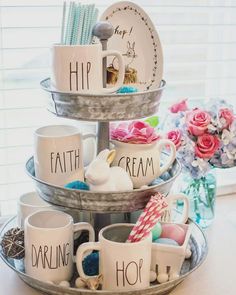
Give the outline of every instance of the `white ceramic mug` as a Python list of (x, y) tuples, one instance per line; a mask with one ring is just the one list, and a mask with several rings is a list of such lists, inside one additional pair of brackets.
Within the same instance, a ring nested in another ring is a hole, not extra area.
[(94, 231), (92, 226), (88, 223), (83, 222), (74, 224), (71, 216), (63, 212), (51, 210), (53, 211), (39, 211), (27, 217), (25, 221), (25, 268), (26, 274), (42, 281), (51, 281), (56, 283), (64, 280), (69, 281), (73, 274), (73, 263), (74, 259), (73, 252), (74, 241), (73, 236), (75, 232), (83, 230), (89, 231), (89, 241), (94, 241)]
[[(174, 143), (169, 140), (161, 139), (153, 143), (147, 144), (133, 144), (121, 142), (113, 140), (112, 142), (116, 151), (116, 155), (114, 161), (112, 162), (112, 166), (119, 166), (125, 169), (129, 174), (133, 182), (134, 188), (139, 188), (145, 185), (150, 184), (153, 180), (157, 178), (163, 173), (171, 166), (175, 159), (176, 155), (176, 149)], [(160, 162), (161, 152), (166, 146), (170, 146), (170, 153), (168, 157), (167, 161), (162, 167)]]
[[(117, 91), (123, 84), (125, 71), (125, 67), (122, 56), (118, 51), (112, 50), (108, 50), (102, 51), (101, 44), (94, 44), (90, 45), (54, 45), (52, 48), (52, 86), (57, 90), (62, 92), (83, 93), (99, 94), (106, 93), (111, 93)], [(119, 65), (119, 73), (117, 82), (115, 86), (111, 88), (103, 88), (103, 58), (107, 56), (114, 56), (117, 58)]]
[(115, 224), (103, 228), (99, 233), (99, 242), (85, 243), (80, 246), (77, 251), (76, 260), (77, 269), (81, 277), (90, 278), (84, 274), (82, 262), (85, 252), (93, 250), (99, 250), (99, 273), (103, 275), (103, 281), (102, 288), (103, 290), (118, 291), (124, 291), (147, 288), (149, 284), (151, 260), (151, 256), (152, 238), (151, 234), (146, 238), (139, 242), (133, 243), (126, 243), (126, 241), (134, 225), (135, 224)]
[(76, 127), (67, 125), (52, 125), (42, 127), (36, 130), (34, 134), (34, 144), (35, 150), (34, 154), (35, 174), (37, 178), (48, 183), (56, 185), (63, 186), (68, 183), (77, 180), (84, 181), (83, 149), (83, 140), (90, 138), (94, 138), (94, 146), (95, 144), (95, 134), (90, 134), (82, 135)]
[(38, 211), (49, 210), (54, 210), (53, 206), (41, 199), (37, 192), (29, 192), (20, 196), (17, 202), (17, 225), (21, 228), (25, 227), (24, 226), (24, 222), (27, 217), (33, 213)]
[(178, 223), (180, 223), (185, 224), (187, 221), (189, 216), (189, 212), (190, 206), (189, 199), (186, 195), (182, 193), (177, 193), (179, 194), (169, 195), (166, 198), (168, 205), (167, 209), (165, 210), (163, 216), (162, 214), (161, 220), (165, 222), (174, 222), (173, 212), (175, 207), (176, 207), (176, 202), (181, 201), (183, 204), (182, 211), (180, 215), (178, 217)]

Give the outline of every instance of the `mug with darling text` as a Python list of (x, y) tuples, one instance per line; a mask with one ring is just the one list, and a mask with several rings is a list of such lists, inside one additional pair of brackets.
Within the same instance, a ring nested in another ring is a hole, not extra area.
[(25, 268), (26, 274), (42, 281), (51, 281), (56, 283), (65, 280), (70, 280), (73, 274), (73, 266), (74, 258), (73, 254), (74, 240), (74, 232), (85, 230), (89, 232), (89, 240), (94, 242), (94, 231), (92, 226), (88, 223), (82, 222), (74, 224), (71, 216), (62, 212), (54, 210), (48, 211), (39, 211), (28, 216), (25, 221)]

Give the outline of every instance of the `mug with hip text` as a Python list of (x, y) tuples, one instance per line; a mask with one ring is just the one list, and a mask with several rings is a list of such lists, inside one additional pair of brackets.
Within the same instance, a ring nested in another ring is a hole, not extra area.
[[(112, 93), (118, 90), (123, 84), (125, 72), (125, 66), (122, 55), (118, 51), (112, 50), (108, 50), (102, 51), (101, 44), (93, 44), (91, 45), (54, 45), (52, 48), (52, 86), (57, 90), (61, 92), (81, 93), (100, 94)], [(107, 56), (114, 56), (117, 58), (119, 66), (119, 72), (117, 81), (115, 86), (110, 88), (103, 88), (103, 59)]]
[(38, 211), (49, 210), (53, 210), (54, 208), (53, 206), (41, 199), (37, 192), (29, 192), (20, 196), (17, 202), (17, 225), (21, 228), (23, 228), (25, 219), (30, 215)]
[[(134, 188), (139, 188), (150, 183), (157, 178), (162, 174), (168, 170), (173, 163), (176, 157), (176, 149), (174, 143), (169, 140), (165, 139), (161, 139), (157, 141), (149, 144), (134, 144), (122, 142), (114, 140), (112, 142), (116, 151), (116, 155), (114, 161), (112, 162), (112, 166), (119, 166), (123, 168), (127, 171), (131, 178), (134, 186)], [(161, 156), (162, 150), (167, 146), (171, 149), (167, 158), (161, 167)]]
[(99, 242), (83, 243), (78, 249), (76, 255), (76, 264), (79, 275), (84, 278), (90, 278), (83, 273), (82, 261), (85, 253), (94, 250), (99, 251), (99, 273), (103, 275), (103, 279), (102, 290), (120, 291), (124, 291), (141, 289), (149, 287), (149, 284), (151, 261), (152, 235), (151, 234), (141, 241), (133, 243), (128, 243), (126, 242), (134, 224), (116, 224), (105, 227), (99, 233)]
[(77, 180), (84, 181), (83, 148), (83, 140), (90, 138), (94, 138), (94, 152), (95, 150), (95, 134), (90, 134), (82, 135), (76, 127), (67, 125), (52, 125), (42, 127), (36, 130), (34, 136), (34, 147), (35, 149), (34, 156), (35, 174), (37, 178), (48, 183), (56, 185), (63, 186), (68, 183)]
[(74, 224), (71, 216), (59, 211), (51, 210), (49, 211), (39, 211), (27, 217), (25, 221), (25, 268), (26, 274), (42, 281), (51, 281), (56, 283), (61, 281), (70, 280), (73, 274), (73, 268), (74, 258), (73, 254), (74, 240), (74, 235), (77, 231), (86, 230), (89, 232), (89, 241), (94, 241), (94, 232), (93, 228), (89, 223), (83, 222)]

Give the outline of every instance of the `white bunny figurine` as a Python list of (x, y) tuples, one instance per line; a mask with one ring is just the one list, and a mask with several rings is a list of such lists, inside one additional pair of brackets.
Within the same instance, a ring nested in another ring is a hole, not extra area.
[(91, 191), (124, 191), (133, 190), (133, 184), (131, 179), (128, 173), (122, 168), (117, 166), (111, 167), (110, 166), (115, 157), (115, 150), (110, 150), (106, 149), (101, 151), (97, 156), (90, 164), (87, 168), (85, 173), (85, 177)]

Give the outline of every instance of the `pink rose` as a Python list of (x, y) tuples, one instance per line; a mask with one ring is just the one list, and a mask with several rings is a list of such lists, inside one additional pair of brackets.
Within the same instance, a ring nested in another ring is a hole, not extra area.
[(176, 130), (173, 130), (167, 133), (167, 138), (173, 142), (175, 145), (177, 150), (181, 145), (182, 134), (181, 131), (178, 129), (174, 129)]
[(172, 105), (169, 109), (171, 113), (177, 113), (182, 111), (183, 112), (187, 110), (188, 108), (187, 103), (187, 99), (185, 99), (183, 100), (178, 103)]
[(196, 156), (203, 159), (208, 158), (208, 159), (211, 158), (219, 147), (220, 143), (219, 139), (215, 136), (210, 134), (204, 134), (198, 137), (195, 149)]
[(223, 108), (219, 110), (219, 116), (220, 120), (222, 117), (225, 121), (224, 128), (226, 128), (230, 126), (234, 120), (234, 115), (232, 111), (230, 109), (226, 108)]
[(192, 136), (198, 136), (204, 134), (207, 129), (208, 129), (208, 125), (209, 125), (211, 121), (211, 117), (208, 113), (204, 111), (199, 109), (195, 109), (195, 110), (188, 112), (186, 116), (186, 121), (188, 130)]

